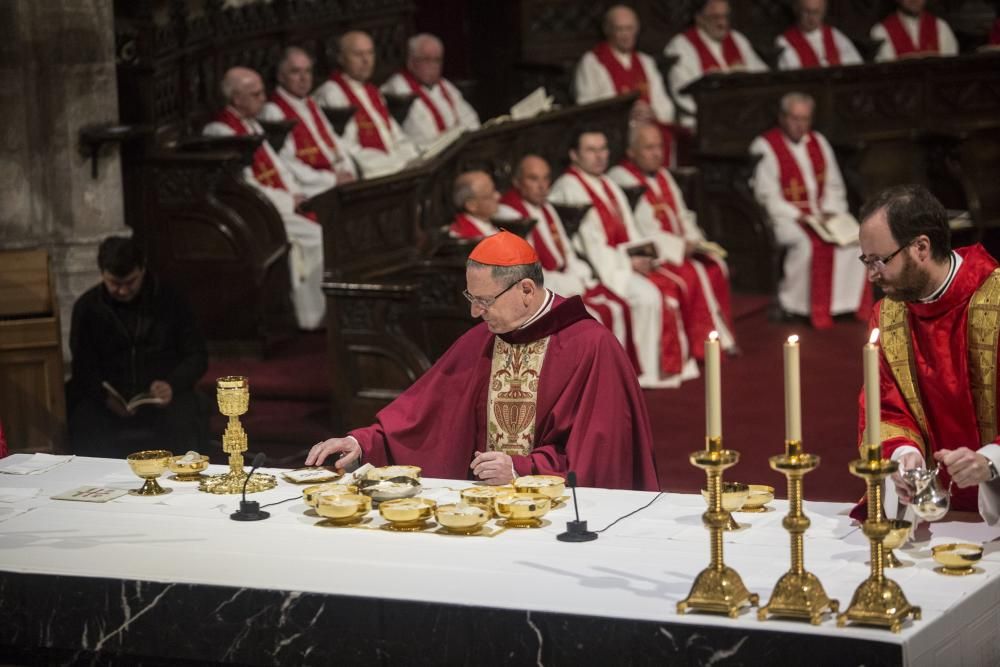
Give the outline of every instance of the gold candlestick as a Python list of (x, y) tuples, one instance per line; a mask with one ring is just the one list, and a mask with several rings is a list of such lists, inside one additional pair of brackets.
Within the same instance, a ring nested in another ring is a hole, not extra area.
[(759, 595), (748, 591), (738, 573), (723, 562), (723, 533), (731, 515), (722, 509), (722, 471), (739, 462), (739, 451), (722, 449), (722, 436), (706, 438), (706, 449), (692, 453), (689, 458), (692, 464), (706, 471), (709, 498), (708, 509), (702, 516), (704, 525), (711, 531), (711, 564), (697, 576), (687, 598), (677, 603), (677, 612), (682, 615), (688, 609), (713, 613), (724, 613), (734, 619), (744, 605), (755, 606), (759, 603)]
[(837, 626), (843, 626), (848, 622), (887, 627), (894, 633), (900, 632), (903, 619), (912, 615), (914, 620), (921, 620), (921, 608), (910, 605), (899, 585), (884, 576), (884, 558), (885, 548), (883, 541), (890, 532), (891, 524), (884, 518), (882, 504), (882, 483), (898, 469), (898, 463), (881, 457), (881, 446), (877, 444), (868, 444), (863, 447), (865, 457), (852, 461), (849, 465), (851, 473), (866, 480), (867, 486), (867, 519), (863, 524), (863, 532), (870, 542), (870, 576), (857, 587), (848, 610), (837, 617)]
[(801, 440), (787, 440), (785, 454), (768, 458), (771, 468), (784, 474), (787, 479), (789, 510), (782, 524), (791, 536), (791, 568), (777, 582), (767, 605), (758, 609), (758, 620), (766, 620), (768, 615), (808, 619), (812, 625), (818, 625), (826, 611), (836, 614), (839, 608), (839, 602), (828, 597), (819, 579), (805, 569), (803, 537), (811, 522), (802, 510), (802, 485), (804, 475), (818, 467), (820, 460), (818, 456), (803, 453)]
[(221, 413), (229, 417), (229, 422), (223, 436), (223, 450), (229, 454), (229, 472), (204, 478), (199, 485), (200, 491), (218, 494), (242, 494), (245, 485), (247, 493), (257, 492), (273, 488), (278, 484), (274, 476), (256, 472), (248, 481), (244, 466), (243, 454), (247, 449), (247, 436), (239, 420), (239, 416), (247, 412), (249, 404), (249, 383), (245, 377), (230, 376), (217, 379), (217, 402)]

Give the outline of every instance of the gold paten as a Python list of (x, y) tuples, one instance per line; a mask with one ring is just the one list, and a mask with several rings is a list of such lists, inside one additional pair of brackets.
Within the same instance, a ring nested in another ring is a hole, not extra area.
[(884, 480), (898, 470), (898, 463), (881, 457), (881, 445), (876, 443), (863, 446), (864, 458), (852, 461), (849, 465), (851, 473), (864, 479), (867, 484), (867, 518), (862, 527), (864, 535), (869, 539), (871, 552), (870, 559), (871, 575), (856, 589), (849, 608), (837, 617), (837, 626), (844, 626), (847, 622), (886, 627), (896, 634), (900, 631), (903, 621), (910, 615), (915, 621), (921, 618), (920, 607), (910, 605), (899, 585), (884, 576), (884, 541), (892, 527), (883, 514), (882, 487)]
[(771, 468), (785, 475), (787, 480), (789, 511), (783, 521), (783, 527), (790, 533), (791, 551), (791, 567), (776, 583), (768, 604), (758, 609), (758, 620), (765, 620), (770, 616), (789, 617), (809, 620), (811, 624), (818, 625), (827, 611), (835, 615), (839, 609), (839, 601), (828, 597), (819, 579), (805, 569), (803, 540), (805, 531), (809, 528), (811, 522), (802, 510), (803, 490), (803, 476), (818, 467), (820, 460), (818, 456), (804, 453), (800, 440), (786, 440), (785, 454), (768, 458)]
[(748, 497), (738, 511), (742, 513), (758, 513), (770, 511), (767, 506), (774, 498), (774, 488), (768, 485), (750, 484)]
[(167, 468), (169, 460), (173, 456), (172, 452), (165, 450), (145, 450), (128, 455), (126, 460), (136, 475), (146, 481), (140, 489), (129, 490), (129, 495), (149, 496), (163, 495), (172, 492), (170, 488), (163, 489), (156, 480), (164, 473)]
[(243, 453), (247, 450), (247, 436), (239, 420), (239, 416), (247, 412), (249, 404), (249, 384), (247, 378), (239, 376), (228, 376), (217, 379), (217, 400), (220, 412), (230, 419), (223, 436), (223, 450), (229, 454), (229, 472), (204, 478), (199, 485), (200, 491), (218, 494), (241, 494), (245, 488), (247, 493), (259, 492), (273, 488), (278, 484), (274, 476), (257, 472), (249, 479), (244, 467)]
[(702, 519), (711, 536), (711, 564), (697, 576), (687, 598), (677, 603), (677, 612), (682, 615), (687, 609), (713, 613), (723, 613), (735, 619), (744, 606), (757, 606), (760, 597), (755, 593), (750, 593), (735, 570), (725, 565), (723, 558), (723, 532), (731, 516), (722, 508), (722, 472), (739, 461), (739, 451), (722, 449), (722, 437), (706, 438), (706, 449), (692, 453), (689, 457), (691, 464), (706, 471), (709, 506)]

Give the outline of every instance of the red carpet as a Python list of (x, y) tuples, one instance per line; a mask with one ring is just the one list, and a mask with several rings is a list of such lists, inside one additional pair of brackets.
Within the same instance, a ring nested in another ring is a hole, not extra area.
[[(857, 395), (861, 382), (861, 348), (866, 338), (865, 324), (852, 321), (837, 322), (833, 329), (815, 332), (806, 324), (771, 323), (767, 318), (768, 298), (757, 296), (735, 296), (733, 305), (736, 333), (744, 354), (723, 359), (723, 430), (725, 446), (741, 452), (741, 462), (727, 472), (726, 479), (774, 486), (779, 497), (785, 494), (785, 479), (769, 468), (767, 458), (783, 451), (784, 432), (782, 344), (789, 334), (798, 333), (801, 339), (803, 431), (805, 450), (822, 457), (821, 466), (804, 479), (807, 499), (852, 501), (862, 494), (863, 484), (847, 472), (847, 462), (856, 456)], [(299, 462), (297, 455), (322, 438), (331, 436), (325, 336), (321, 333), (302, 334), (273, 348), (266, 359), (248, 357), (212, 359), (201, 388), (214, 397), (214, 379), (223, 375), (246, 375), (251, 381), (251, 410), (241, 420), (248, 434), (251, 451), (264, 451), (291, 466)], [(679, 389), (645, 392), (650, 413), (661, 485), (669, 491), (696, 492), (704, 484), (704, 473), (688, 464), (689, 453), (704, 446), (704, 382), (700, 379), (686, 383)], [(220, 440), (226, 419), (216, 413), (211, 422), (212, 437)]]

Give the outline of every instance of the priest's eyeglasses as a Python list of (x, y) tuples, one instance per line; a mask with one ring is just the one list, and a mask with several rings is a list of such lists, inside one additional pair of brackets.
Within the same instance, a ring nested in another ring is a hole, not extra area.
[(886, 256), (868, 255), (863, 255), (859, 256), (859, 260), (863, 263), (868, 271), (880, 273), (885, 270), (888, 263), (897, 255), (914, 242), (910, 242), (901, 246), (895, 251)]
[(474, 297), (467, 289), (462, 291), (463, 296), (472, 304), (477, 306), (484, 310), (488, 309), (495, 304), (496, 300), (505, 293), (520, 282), (520, 280), (518, 280), (508, 286), (493, 297)]

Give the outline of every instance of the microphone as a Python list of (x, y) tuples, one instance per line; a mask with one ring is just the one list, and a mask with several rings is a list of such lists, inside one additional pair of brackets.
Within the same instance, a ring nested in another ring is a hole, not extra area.
[(598, 537), (598, 533), (588, 530), (587, 522), (579, 520), (579, 514), (576, 493), (577, 480), (575, 471), (569, 471), (567, 477), (567, 483), (572, 491), (573, 500), (576, 519), (567, 522), (567, 528), (566, 532), (557, 535), (557, 540), (565, 542), (584, 542), (596, 540)]
[(260, 504), (256, 501), (246, 501), (246, 490), (249, 480), (257, 469), (266, 463), (267, 457), (264, 452), (260, 452), (253, 458), (251, 470), (244, 483), (242, 491), (242, 499), (240, 503), (239, 510), (231, 514), (230, 518), (235, 521), (257, 521), (269, 518), (270, 513), (260, 510)]

